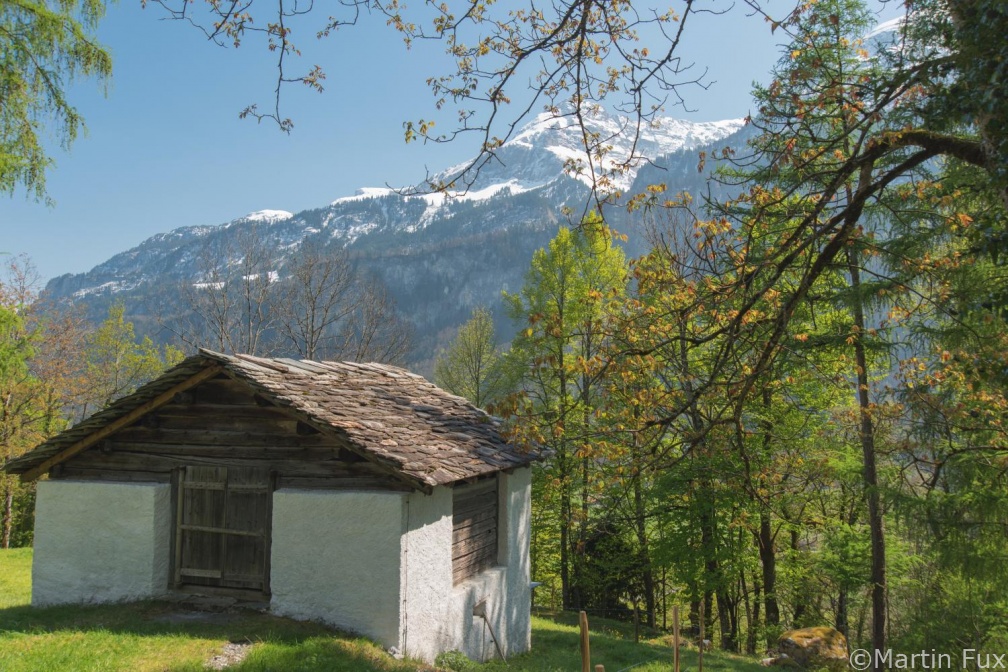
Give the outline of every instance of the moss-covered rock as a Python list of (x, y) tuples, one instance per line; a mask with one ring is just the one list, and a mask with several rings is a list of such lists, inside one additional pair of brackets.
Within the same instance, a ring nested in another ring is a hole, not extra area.
[(842, 633), (832, 627), (813, 627), (788, 631), (782, 634), (778, 641), (778, 652), (805, 670), (827, 669), (836, 672), (844, 672), (848, 667), (847, 641)]

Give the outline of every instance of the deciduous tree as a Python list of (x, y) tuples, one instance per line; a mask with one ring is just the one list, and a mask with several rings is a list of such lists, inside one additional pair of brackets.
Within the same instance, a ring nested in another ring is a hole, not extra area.
[[(29, 449), (37, 435), (37, 424), (41, 414), (37, 412), (35, 381), (29, 370), (28, 361), (34, 353), (35, 334), (28, 330), (16, 306), (0, 305), (0, 446), (4, 452), (0, 456), (5, 461)], [(15, 477), (4, 473), (1, 477), (3, 488), (3, 501), (2, 536), (0, 536), (0, 547), (9, 549), (15, 521), (15, 503), (21, 489)]]
[(445, 351), (435, 360), (434, 371), (435, 383), (452, 393), (466, 398), (478, 407), (485, 408), (509, 392), (508, 374), (502, 354), (497, 344), (492, 315), (486, 307), (476, 307), (469, 320), (461, 326), (456, 336)]
[(272, 255), (258, 228), (252, 226), (233, 237), (223, 232), (207, 237), (199, 251), (198, 264), (199, 275), (194, 282), (188, 279), (180, 282), (177, 305), (159, 309), (159, 322), (189, 348), (206, 347), (227, 353), (243, 353), (264, 356), (272, 354), (275, 344), (276, 313), (271, 310), (276, 281)]
[(91, 386), (82, 411), (83, 416), (101, 410), (117, 399), (134, 391), (143, 384), (155, 378), (165, 369), (181, 361), (184, 353), (170, 345), (159, 347), (148, 337), (137, 340), (132, 322), (125, 320), (125, 304), (118, 302), (110, 306), (107, 319), (87, 336), (84, 352), (86, 377)]
[(546, 507), (557, 515), (547, 516), (559, 542), (559, 569), (563, 607), (579, 606), (581, 597), (575, 593), (582, 567), (578, 555), (587, 534), (592, 502), (598, 486), (595, 467), (600, 461), (593, 434), (598, 431), (596, 415), (605, 389), (600, 380), (603, 348), (606, 336), (607, 307), (625, 285), (626, 268), (622, 251), (613, 244), (612, 233), (596, 218), (589, 218), (577, 231), (561, 228), (548, 247), (536, 252), (520, 294), (504, 294), (512, 319), (525, 326), (512, 342), (511, 354), (522, 372), (521, 391), (500, 406), (512, 421), (517, 441), (527, 440), (548, 447), (554, 453), (536, 477), (549, 483), (543, 491), (548, 496), (533, 507)]
[(272, 308), (276, 313), (279, 330), (286, 341), (304, 359), (330, 359), (338, 356), (338, 334), (340, 327), (350, 318), (360, 297), (357, 290), (356, 275), (345, 248), (326, 249), (316, 241), (306, 239), (289, 259), (282, 270), (285, 276), (273, 294)]

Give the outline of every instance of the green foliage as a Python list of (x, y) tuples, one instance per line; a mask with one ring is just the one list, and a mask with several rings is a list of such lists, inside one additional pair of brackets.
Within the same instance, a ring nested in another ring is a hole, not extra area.
[(110, 306), (108, 317), (87, 339), (85, 356), (87, 377), (92, 385), (90, 404), (92, 410), (100, 410), (116, 399), (133, 391), (143, 384), (155, 378), (165, 369), (181, 361), (183, 357), (182, 351), (168, 344), (162, 348), (155, 345), (148, 336), (137, 342), (133, 324), (125, 320), (125, 306), (121, 302)]
[(435, 658), (435, 667), (442, 668), (455, 672), (474, 672), (481, 667), (460, 651), (454, 650), (441, 653)]
[(597, 365), (604, 336), (602, 329), (606, 308), (625, 285), (626, 267), (622, 251), (614, 245), (609, 231), (596, 219), (589, 219), (576, 232), (562, 227), (548, 247), (535, 252), (523, 287), (519, 294), (503, 294), (511, 317), (518, 325), (524, 325), (512, 343), (511, 356), (522, 367), (525, 391), (521, 398), (540, 421), (530, 438), (540, 442), (564, 442), (565, 428), (569, 423), (571, 434), (593, 407), (588, 406), (593, 365)]
[[(0, 304), (0, 463), (21, 454), (30, 448), (41, 435), (44, 413), (39, 397), (41, 385), (30, 369), (30, 361), (36, 351), (39, 333), (27, 323), (22, 315), (25, 307), (12, 297), (6, 296), (5, 287), (0, 282), (0, 299), (5, 299), (8, 305)], [(32, 523), (34, 508), (34, 484), (22, 484), (13, 476), (0, 472), (0, 494), (3, 510), (0, 531), (0, 547), (29, 545), (32, 540)]]
[(486, 408), (509, 392), (513, 386), (509, 380), (504, 358), (497, 346), (491, 312), (484, 307), (477, 307), (445, 351), (437, 357), (434, 367), (434, 382), (446, 390), (466, 398), (477, 407)]
[(4, 385), (23, 377), (27, 371), (27, 360), (33, 355), (32, 339), (31, 334), (25, 332), (23, 320), (18, 314), (15, 308), (0, 306), (0, 380)]
[(68, 149), (84, 127), (83, 120), (67, 98), (67, 89), (80, 77), (95, 77), (103, 84), (111, 74), (111, 57), (96, 40), (94, 31), (106, 8), (105, 0), (4, 0), (0, 5), (0, 104), (0, 193), (13, 194), (17, 187), (24, 187), (35, 200), (46, 199), (45, 176), (53, 162), (46, 152), (46, 137), (39, 130), (47, 128), (63, 149)]
[[(592, 507), (604, 485), (598, 468), (603, 462), (604, 444), (592, 441), (603, 405), (604, 386), (599, 376), (609, 311), (615, 299), (625, 291), (626, 267), (622, 251), (613, 244), (612, 233), (593, 215), (574, 231), (562, 227), (547, 247), (536, 252), (520, 293), (503, 295), (513, 321), (524, 326), (512, 342), (509, 360), (521, 377), (521, 391), (498, 405), (509, 420), (515, 440), (549, 448), (552, 454), (533, 477), (533, 488), (541, 495), (533, 504), (533, 537), (539, 542), (533, 552), (533, 571), (539, 580), (552, 585), (559, 578), (561, 602), (567, 608), (576, 601), (571, 588), (584, 565), (580, 549), (586, 538)], [(545, 541), (555, 541), (560, 548), (540, 544)], [(554, 566), (559, 570), (559, 577), (547, 571)]]
[[(905, 47), (873, 56), (861, 40), (872, 20), (862, 2), (823, 0), (804, 4), (782, 23), (791, 39), (769, 85), (758, 90), (757, 135), (740, 168), (721, 175), (744, 189), (702, 220), (685, 196), (677, 203), (681, 217), (655, 229), (654, 250), (633, 264), (635, 294), (605, 308), (601, 331), (573, 327), (573, 334), (604, 334), (597, 362), (583, 357), (582, 368), (563, 366), (578, 355), (578, 339), (567, 339), (578, 306), (511, 296), (513, 313), (531, 318), (515, 342), (536, 375), (515, 415), (541, 432), (536, 439), (556, 450), (534, 489), (544, 503), (539, 532), (560, 550), (538, 555), (538, 567), (559, 568), (566, 605), (594, 521), (614, 515), (632, 523), (611, 534), (614, 545), (628, 541), (690, 599), (694, 625), (699, 603), (706, 603), (709, 631), (734, 648), (744, 625), (755, 650), (754, 633), (771, 634), (781, 626), (834, 623), (860, 640), (902, 640), (927, 612), (912, 577), (944, 572), (961, 577), (979, 600), (1003, 605), (1005, 538), (1006, 292), (998, 253), (991, 243), (1004, 230), (996, 168), (988, 162), (992, 121), (979, 112), (966, 122), (946, 89), (973, 66), (946, 54), (992, 49), (956, 32), (983, 16), (1000, 25), (985, 3), (949, 2), (950, 13), (934, 12), (937, 3), (915, 3), (903, 38)], [(945, 633), (982, 639), (999, 635), (978, 602), (942, 598), (962, 616)], [(533, 262), (532, 273), (548, 298), (573, 275), (543, 273), (545, 252)], [(552, 268), (565, 268), (562, 245), (550, 248)], [(579, 394), (588, 380), (592, 396), (586, 405)]]

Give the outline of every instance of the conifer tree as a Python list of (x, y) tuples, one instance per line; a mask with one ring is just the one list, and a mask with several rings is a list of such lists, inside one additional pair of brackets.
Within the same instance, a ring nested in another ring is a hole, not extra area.
[(53, 162), (47, 152), (48, 134), (64, 149), (68, 149), (84, 128), (84, 121), (68, 99), (68, 89), (79, 78), (95, 78), (104, 86), (111, 74), (111, 56), (97, 41), (94, 32), (105, 12), (106, 0), (3, 0), (0, 4), (0, 146), (0, 193), (13, 194), (17, 188), (24, 188), (29, 196), (37, 200), (46, 200), (45, 177)]

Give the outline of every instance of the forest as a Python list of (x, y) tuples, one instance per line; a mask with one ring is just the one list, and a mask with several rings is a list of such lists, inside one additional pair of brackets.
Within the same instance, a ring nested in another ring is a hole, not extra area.
[(522, 291), (504, 298), (520, 330), (506, 351), (496, 348), (487, 314), (477, 311), (438, 363), (435, 380), (510, 419), (515, 438), (552, 451), (534, 480), (533, 575), (544, 584), (535, 598), (544, 604), (667, 627), (672, 604), (684, 605), (695, 633), (702, 613), (718, 647), (732, 651), (761, 652), (788, 628), (826, 624), (840, 629), (854, 645), (903, 650), (996, 649), (1008, 645), (1008, 471), (1004, 243), (1006, 219), (1005, 41), (983, 44), (987, 28), (1006, 25), (1005, 6), (994, 3), (914, 3), (897, 38), (872, 54), (863, 38), (873, 25), (867, 7), (856, 1), (807, 2), (780, 25), (790, 40), (767, 86), (754, 89), (753, 139), (747, 148), (697, 160), (716, 163), (711, 178), (738, 194), (718, 201), (660, 184), (630, 199), (630, 206), (649, 233), (650, 253), (628, 261), (618, 247), (619, 235), (594, 215), (560, 234), (534, 257)]
[[(834, 625), (856, 646), (913, 651), (1008, 650), (1008, 284), (1004, 256), (1008, 201), (1008, 7), (994, 0), (915, 0), (891, 43), (869, 50), (870, 11), (858, 0), (809, 0), (772, 25), (788, 42), (767, 86), (756, 86), (749, 145), (696, 159), (727, 198), (677, 192), (674, 184), (653, 184), (645, 193), (607, 197), (605, 173), (596, 182), (594, 207), (535, 254), (521, 289), (502, 298), (519, 334), (505, 347), (496, 342), (488, 309), (476, 310), (435, 363), (435, 382), (506, 419), (514, 442), (548, 449), (533, 481), (532, 566), (537, 604), (670, 627), (672, 605), (679, 605), (696, 632), (703, 612), (707, 634), (723, 650), (755, 653), (773, 645), (782, 630), (807, 625)], [(119, 305), (97, 329), (39, 299), (19, 265), (0, 292), (0, 431), (5, 458), (15, 456), (178, 361), (182, 350), (137, 340)], [(347, 320), (375, 302), (331, 302), (331, 322), (303, 322), (314, 302), (363, 291), (355, 281), (333, 290), (310, 274), (292, 282), (270, 333), (288, 334), (284, 352), (312, 357), (393, 355), (359, 347), (366, 335)], [(239, 309), (237, 322), (213, 320), (223, 280), (190, 301), (202, 327), (178, 334), (180, 347), (256, 348), (250, 325), (264, 313)], [(32, 486), (4, 476), (4, 546), (31, 542)], [(617, 202), (648, 232), (649, 253), (628, 260), (605, 214)], [(585, 57), (575, 32), (556, 44), (557, 59)], [(482, 47), (453, 44), (462, 77), (479, 75), (462, 61)], [(605, 164), (605, 138), (586, 138), (590, 163)], [(614, 67), (596, 86), (617, 86), (638, 71)], [(490, 50), (522, 34), (500, 31), (482, 46)], [(446, 98), (465, 98), (467, 89), (437, 80)], [(499, 144), (489, 135), (477, 170)], [(341, 336), (343, 346), (330, 352), (317, 344)], [(566, 92), (558, 78), (541, 89)]]

